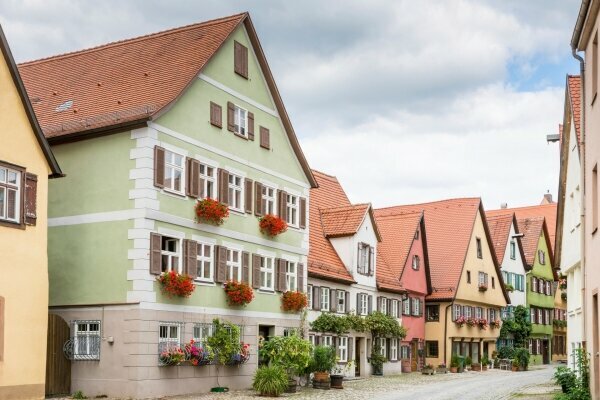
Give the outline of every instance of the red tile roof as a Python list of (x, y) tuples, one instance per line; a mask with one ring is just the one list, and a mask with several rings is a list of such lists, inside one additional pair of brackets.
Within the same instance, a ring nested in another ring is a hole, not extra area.
[(488, 212), (486, 212), (487, 221), (494, 248), (498, 262), (501, 266), (505, 254), (508, 238), (514, 217), (514, 212), (507, 212), (504, 214), (492, 215)]
[(338, 237), (354, 235), (358, 230), (365, 218), (370, 207), (370, 204), (359, 204), (355, 205), (345, 206), (323, 209), (321, 211), (321, 220), (323, 227), (323, 231), (326, 237)]
[(382, 291), (386, 291), (396, 293), (403, 293), (406, 291), (402, 286), (400, 282), (400, 276), (396, 274), (395, 270), (387, 260), (380, 249), (380, 246), (378, 246), (377, 253), (376, 276), (376, 281), (378, 289)]
[(575, 124), (575, 129), (577, 137), (579, 143), (581, 143), (581, 134), (580, 130), (581, 116), (581, 77), (577, 75), (567, 75), (569, 98), (570, 100), (572, 113)]
[(480, 198), (461, 198), (420, 204), (391, 207), (375, 210), (376, 218), (380, 218), (401, 214), (413, 214), (417, 212), (424, 212), (425, 225), (427, 230), (427, 243), (428, 247), (432, 292), (427, 298), (431, 300), (450, 300), (454, 298), (465, 260), (477, 213), (480, 208), (481, 202)]
[(351, 204), (345, 192), (336, 178), (317, 171), (312, 172), (318, 184), (318, 188), (314, 188), (310, 190), (309, 213), (309, 229), (310, 235), (309, 239), (308, 272), (310, 276), (349, 283), (355, 282), (324, 233), (321, 216), (321, 210), (343, 207), (350, 207)]
[(540, 236), (542, 232), (544, 223), (544, 217), (529, 217), (527, 218), (517, 218), (517, 221), (519, 232), (523, 234), (522, 241), (525, 258), (528, 266), (531, 267), (533, 266), (538, 246)]

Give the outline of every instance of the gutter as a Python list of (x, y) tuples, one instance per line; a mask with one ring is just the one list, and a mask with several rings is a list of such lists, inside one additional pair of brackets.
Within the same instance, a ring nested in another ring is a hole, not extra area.
[(445, 319), (446, 323), (444, 325), (444, 365), (448, 366), (447, 361), (447, 337), (448, 317), (448, 311), (453, 305), (453, 303), (451, 303), (446, 306), (445, 313)]

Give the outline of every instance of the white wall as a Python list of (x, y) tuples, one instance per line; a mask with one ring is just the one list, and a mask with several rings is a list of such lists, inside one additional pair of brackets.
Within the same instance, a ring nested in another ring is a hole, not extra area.
[[(514, 223), (511, 226), (507, 244), (501, 268), (502, 271), (522, 275), (525, 283), (525, 268), (523, 260), (520, 254), (517, 239), (512, 237), (516, 234)], [(509, 292), (509, 296), (511, 300), (510, 306), (515, 307), (519, 305), (526, 306), (526, 285), (524, 282), (524, 291), (520, 291), (515, 288), (514, 292)], [(511, 241), (515, 241), (516, 253), (515, 259), (511, 259), (510, 254), (510, 245)], [(510, 282), (511, 283), (514, 287), (514, 282)]]

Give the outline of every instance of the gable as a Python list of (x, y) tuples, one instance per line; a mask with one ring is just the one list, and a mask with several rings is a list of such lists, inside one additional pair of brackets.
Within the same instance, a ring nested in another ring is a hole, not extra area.
[[(400, 279), (401, 285), (409, 291), (425, 295), (428, 294), (429, 290), (427, 282), (427, 258), (425, 253), (423, 235), (418, 224), (419, 234), (418, 239), (413, 235), (413, 239), (408, 252)], [(415, 256), (419, 257), (419, 265), (417, 270), (413, 269), (413, 257)]]
[[(556, 280), (555, 272), (552, 267), (552, 256), (546, 239), (545, 232), (542, 230), (538, 238), (537, 245), (537, 250), (535, 254), (534, 265), (533, 263), (532, 273), (536, 276), (543, 278), (547, 280)], [(545, 255), (545, 262), (546, 263), (542, 264), (540, 258), (540, 252), (543, 252)]]

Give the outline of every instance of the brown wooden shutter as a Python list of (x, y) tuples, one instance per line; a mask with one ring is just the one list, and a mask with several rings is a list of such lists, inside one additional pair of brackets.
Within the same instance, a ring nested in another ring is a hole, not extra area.
[(162, 259), (161, 255), (162, 239), (161, 235), (156, 233), (150, 233), (150, 273), (157, 275), (161, 274), (162, 270)]
[(242, 281), (246, 283), (250, 284), (249, 270), (250, 258), (250, 253), (243, 250), (242, 255)]
[(337, 290), (333, 289), (330, 289), (330, 311), (332, 312), (336, 312), (337, 310)]
[(321, 308), (320, 287), (313, 286), (313, 310), (318, 311), (322, 310), (321, 309)]
[(371, 314), (372, 312), (372, 305), (373, 297), (372, 295), (368, 295), (368, 314)]
[(253, 141), (254, 139), (255, 134), (254, 125), (254, 115), (252, 112), (248, 112), (247, 115), (247, 121), (248, 127), (247, 131), (248, 139)]
[(261, 256), (257, 254), (253, 254), (252, 257), (252, 287), (256, 289), (260, 289), (260, 270), (262, 258)]
[(245, 191), (244, 195), (245, 205), (245, 212), (251, 214), (252, 214), (252, 204), (254, 199), (252, 194), (253, 192), (253, 180), (246, 178), (244, 179)]
[(229, 190), (229, 172), (223, 169), (218, 169), (218, 187), (219, 185), (218, 191), (219, 195), (218, 197), (220, 202), (224, 204), (229, 205), (229, 200), (228, 196)]
[(392, 299), (387, 299), (386, 309), (387, 315), (392, 316)]
[(228, 131), (235, 132), (235, 107), (233, 103), (228, 101), (227, 106), (227, 127)]
[(376, 311), (380, 311), (381, 298), (382, 297), (378, 296), (376, 298)]
[(186, 173), (187, 177), (186, 182), (186, 195), (196, 198), (200, 198), (201, 195), (200, 190), (200, 181), (199, 177), (200, 171), (200, 163), (198, 160), (191, 158), (187, 158), (186, 163)]
[(5, 298), (1, 296), (0, 297), (0, 361), (4, 361), (4, 346), (5, 314)]
[(165, 149), (159, 146), (155, 146), (154, 151), (154, 185), (160, 188), (164, 188), (165, 178)]
[(198, 247), (198, 243), (192, 240), (184, 239), (183, 242), (183, 273), (195, 278), (197, 277), (197, 261)]
[(254, 194), (255, 202), (255, 207), (254, 211), (256, 216), (262, 216), (264, 215), (264, 211), (262, 209), (262, 191), (263, 185), (259, 182), (255, 182)]
[(278, 190), (277, 193), (278, 193), (277, 197), (278, 203), (278, 215), (281, 219), (286, 220), (287, 220), (287, 194), (286, 192), (282, 190)]
[(244, 46), (236, 41), (234, 43), (234, 69), (235, 73), (247, 79), (248, 77), (248, 49)]
[(25, 173), (25, 190), (24, 213), (24, 221), (26, 225), (36, 226), (37, 216), (37, 175), (30, 173)]
[(286, 271), (287, 261), (283, 259), (279, 259), (275, 259), (277, 270), (277, 275), (276, 277), (277, 281), (276, 290), (284, 292), (286, 291)]
[(260, 143), (260, 147), (267, 149), (270, 149), (270, 130), (262, 126), (259, 127)]
[(297, 291), (301, 292), (305, 292), (304, 287), (304, 264), (302, 263), (298, 263), (297, 266)]
[(223, 246), (215, 246), (215, 252), (216, 276), (215, 281), (219, 283), (224, 283), (227, 279), (227, 248)]
[(300, 197), (299, 200), (299, 226), (302, 230), (306, 228), (307, 210), (306, 205), (307, 201), (305, 197)]
[(210, 104), (210, 124), (216, 127), (221, 128), (222, 128), (222, 110), (221, 106), (211, 101)]

